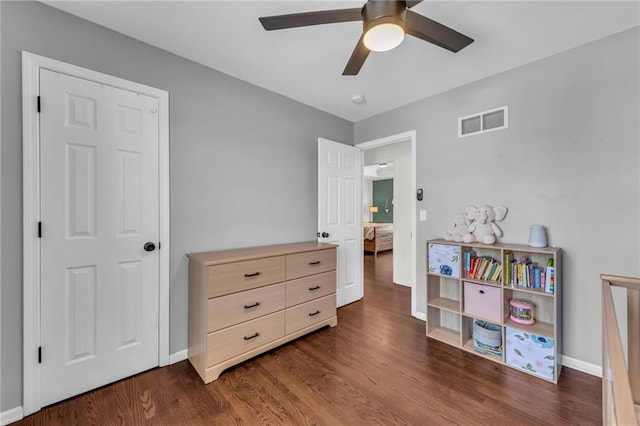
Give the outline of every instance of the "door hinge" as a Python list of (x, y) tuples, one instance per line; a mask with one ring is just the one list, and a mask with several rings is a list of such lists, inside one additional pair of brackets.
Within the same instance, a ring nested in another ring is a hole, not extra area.
[(41, 111), (41, 97), (39, 96), (37, 96), (37, 112), (40, 113)]
[(38, 238), (42, 238), (42, 222), (38, 222)]
[(38, 363), (41, 364), (42, 362), (42, 349), (41, 345), (38, 349)]

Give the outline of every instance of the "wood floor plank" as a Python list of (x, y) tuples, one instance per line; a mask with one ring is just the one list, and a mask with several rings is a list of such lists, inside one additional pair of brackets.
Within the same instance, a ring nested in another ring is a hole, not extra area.
[(365, 299), (338, 309), (338, 327), (322, 329), (226, 370), (217, 381), (205, 385), (187, 361), (149, 371), (48, 407), (20, 421), (14, 425), (286, 425), (523, 425), (560, 424), (595, 425), (601, 423), (601, 379), (564, 367), (557, 386), (542, 380), (425, 337), (425, 323), (411, 316), (410, 288), (392, 284), (392, 252), (382, 252), (377, 257), (365, 255)]

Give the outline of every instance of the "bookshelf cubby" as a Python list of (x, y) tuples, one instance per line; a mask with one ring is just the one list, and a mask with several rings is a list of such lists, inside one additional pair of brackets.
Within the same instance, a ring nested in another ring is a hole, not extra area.
[[(562, 249), (554, 247), (535, 248), (527, 245), (466, 243), (436, 239), (427, 241), (427, 311), (426, 336), (556, 384), (562, 368), (560, 360), (562, 346), (561, 323), (561, 265)], [(510, 317), (510, 303), (512, 299), (534, 303), (535, 324), (527, 325), (514, 321)], [(500, 347), (482, 348), (482, 340), (474, 342), (474, 325), (477, 321), (477, 326), (489, 323), (499, 330), (501, 343)]]

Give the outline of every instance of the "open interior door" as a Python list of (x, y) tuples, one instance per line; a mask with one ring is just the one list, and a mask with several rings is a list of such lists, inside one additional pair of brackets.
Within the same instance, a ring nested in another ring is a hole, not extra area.
[(337, 306), (339, 307), (363, 298), (363, 265), (362, 236), (362, 188), (362, 172), (361, 149), (325, 139), (319, 138), (318, 143), (318, 241), (339, 244), (338, 253)]

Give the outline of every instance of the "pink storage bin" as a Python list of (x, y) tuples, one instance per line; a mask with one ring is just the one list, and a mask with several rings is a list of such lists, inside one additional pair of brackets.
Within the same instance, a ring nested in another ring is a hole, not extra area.
[(464, 312), (469, 315), (493, 321), (498, 323), (502, 323), (501, 310), (502, 298), (500, 288), (472, 283), (468, 282), (464, 282)]

